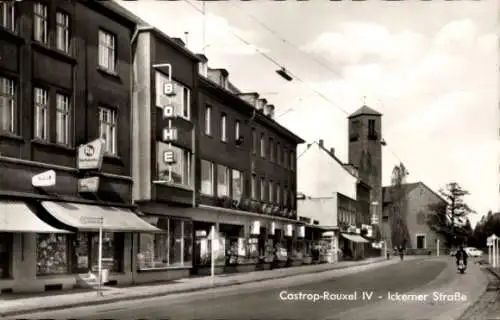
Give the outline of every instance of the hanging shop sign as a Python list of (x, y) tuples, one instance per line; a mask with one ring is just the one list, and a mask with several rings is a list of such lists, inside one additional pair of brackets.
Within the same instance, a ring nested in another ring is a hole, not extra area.
[(298, 229), (298, 237), (301, 238), (305, 238), (305, 226), (299, 226)]
[(355, 231), (355, 233), (359, 235), (360, 233), (361, 235), (361, 229), (360, 228), (356, 228)]
[(79, 179), (78, 182), (78, 192), (83, 193), (93, 193), (97, 192), (99, 188), (99, 184), (100, 180), (99, 177), (90, 177), (88, 178)]
[(53, 170), (49, 170), (33, 176), (32, 179), (32, 186), (35, 187), (47, 187), (54, 186), (56, 183), (56, 172)]
[(251, 230), (250, 231), (251, 235), (259, 235), (260, 233), (260, 221), (253, 221), (251, 226)]
[(275, 233), (276, 226), (275, 222), (272, 222), (270, 223), (269, 232), (268, 231), (269, 235), (273, 235), (274, 237)]
[(86, 144), (79, 146), (78, 149), (77, 168), (80, 170), (101, 170), (104, 154), (104, 149), (105, 139), (96, 139)]
[(287, 224), (285, 228), (285, 236), (290, 237), (293, 235), (293, 225), (291, 224)]

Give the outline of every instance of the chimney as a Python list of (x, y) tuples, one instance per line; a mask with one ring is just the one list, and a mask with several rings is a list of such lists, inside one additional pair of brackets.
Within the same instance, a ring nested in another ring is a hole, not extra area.
[(330, 148), (330, 153), (333, 155), (335, 155), (335, 149), (334, 148)]
[(200, 62), (198, 64), (198, 70), (200, 75), (204, 77), (207, 77), (208, 75), (208, 58), (203, 54), (196, 54), (196, 55), (200, 60)]
[(257, 107), (257, 102), (259, 97), (258, 93), (253, 92), (251, 93), (242, 93), (238, 94), (239, 98), (245, 101), (251, 105), (255, 108)]
[(324, 145), (324, 140), (323, 139), (319, 139), (319, 146), (323, 147)]
[(265, 115), (272, 119), (274, 118), (274, 109), (275, 109), (274, 105), (270, 104), (269, 104), (265, 106), (264, 113)]
[(267, 100), (263, 98), (257, 100), (257, 105), (256, 109), (259, 111), (263, 112), (265, 107), (267, 103)]

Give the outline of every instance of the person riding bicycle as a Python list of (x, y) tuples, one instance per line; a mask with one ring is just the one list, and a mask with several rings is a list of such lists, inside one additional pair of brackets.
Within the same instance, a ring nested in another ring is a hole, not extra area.
[(459, 264), (461, 259), (462, 260), (463, 260), (464, 265), (467, 266), (467, 260), (468, 256), (466, 252), (463, 248), (463, 246), (460, 246), (460, 247), (457, 251), (455, 255), (456, 259), (457, 259), (456, 261), (457, 267)]

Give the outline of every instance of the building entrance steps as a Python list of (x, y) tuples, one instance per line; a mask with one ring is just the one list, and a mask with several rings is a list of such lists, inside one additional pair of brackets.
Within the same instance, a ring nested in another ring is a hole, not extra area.
[[(172, 294), (192, 292), (217, 287), (222, 287), (289, 277), (326, 272), (330, 272), (340, 269), (353, 268), (353, 269), (365, 267), (371, 264), (377, 264), (381, 265), (399, 263), (399, 259), (369, 258), (361, 261), (348, 261), (329, 264), (312, 265), (262, 271), (225, 275), (216, 275), (214, 285), (212, 285), (210, 276), (200, 277), (192, 277), (170, 282), (144, 284), (125, 287), (103, 287), (103, 296), (98, 297), (96, 291), (63, 291), (56, 294), (14, 294), (0, 295), (0, 316), (9, 317), (26, 313), (56, 310), (79, 307), (83, 306), (104, 304), (121, 301), (134, 300), (171, 295)], [(405, 260), (421, 259), (430, 257), (407, 256)]]

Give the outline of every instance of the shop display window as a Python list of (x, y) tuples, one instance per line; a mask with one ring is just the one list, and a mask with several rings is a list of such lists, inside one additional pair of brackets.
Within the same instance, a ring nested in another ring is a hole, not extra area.
[(239, 248), (239, 243), (240, 243), (238, 238), (229, 238), (228, 240), (227, 247), (227, 251), (226, 264), (230, 265), (234, 265), (238, 263), (238, 259), (240, 251)]
[(193, 227), (192, 222), (179, 219), (167, 218), (158, 218), (154, 219), (148, 219), (150, 223), (164, 231), (163, 233), (158, 233), (154, 234), (148, 233), (141, 233), (139, 236), (139, 241), (137, 257), (138, 263), (137, 270), (148, 270), (175, 267), (188, 267), (192, 266), (193, 239), (192, 234)]
[(274, 243), (273, 239), (267, 239), (264, 245), (264, 262), (267, 263), (272, 263), (274, 260), (274, 254), (275, 252)]
[(304, 248), (303, 241), (301, 240), (296, 240), (298, 241), (294, 242), (292, 250), (292, 254), (291, 258), (297, 260), (302, 260), (304, 257)]
[[(195, 258), (195, 265), (202, 266), (211, 265), (211, 241), (208, 239), (206, 230), (197, 230), (195, 234), (196, 240), (195, 242), (197, 254)], [(219, 234), (216, 238), (214, 249), (215, 259), (215, 266), (224, 266), (226, 262), (225, 254), (226, 244), (226, 239)]]
[(259, 247), (258, 238), (249, 238), (247, 241), (247, 259), (246, 263), (258, 263), (259, 257)]
[(11, 268), (12, 246), (12, 233), (0, 233), (0, 279), (4, 279), (11, 276)]
[(63, 274), (68, 273), (69, 269), (68, 258), (68, 239), (66, 234), (36, 234), (37, 256), (37, 275)]
[(280, 242), (279, 241), (276, 245), (276, 260), (281, 261), (287, 261), (288, 259), (288, 252), (286, 247)]

